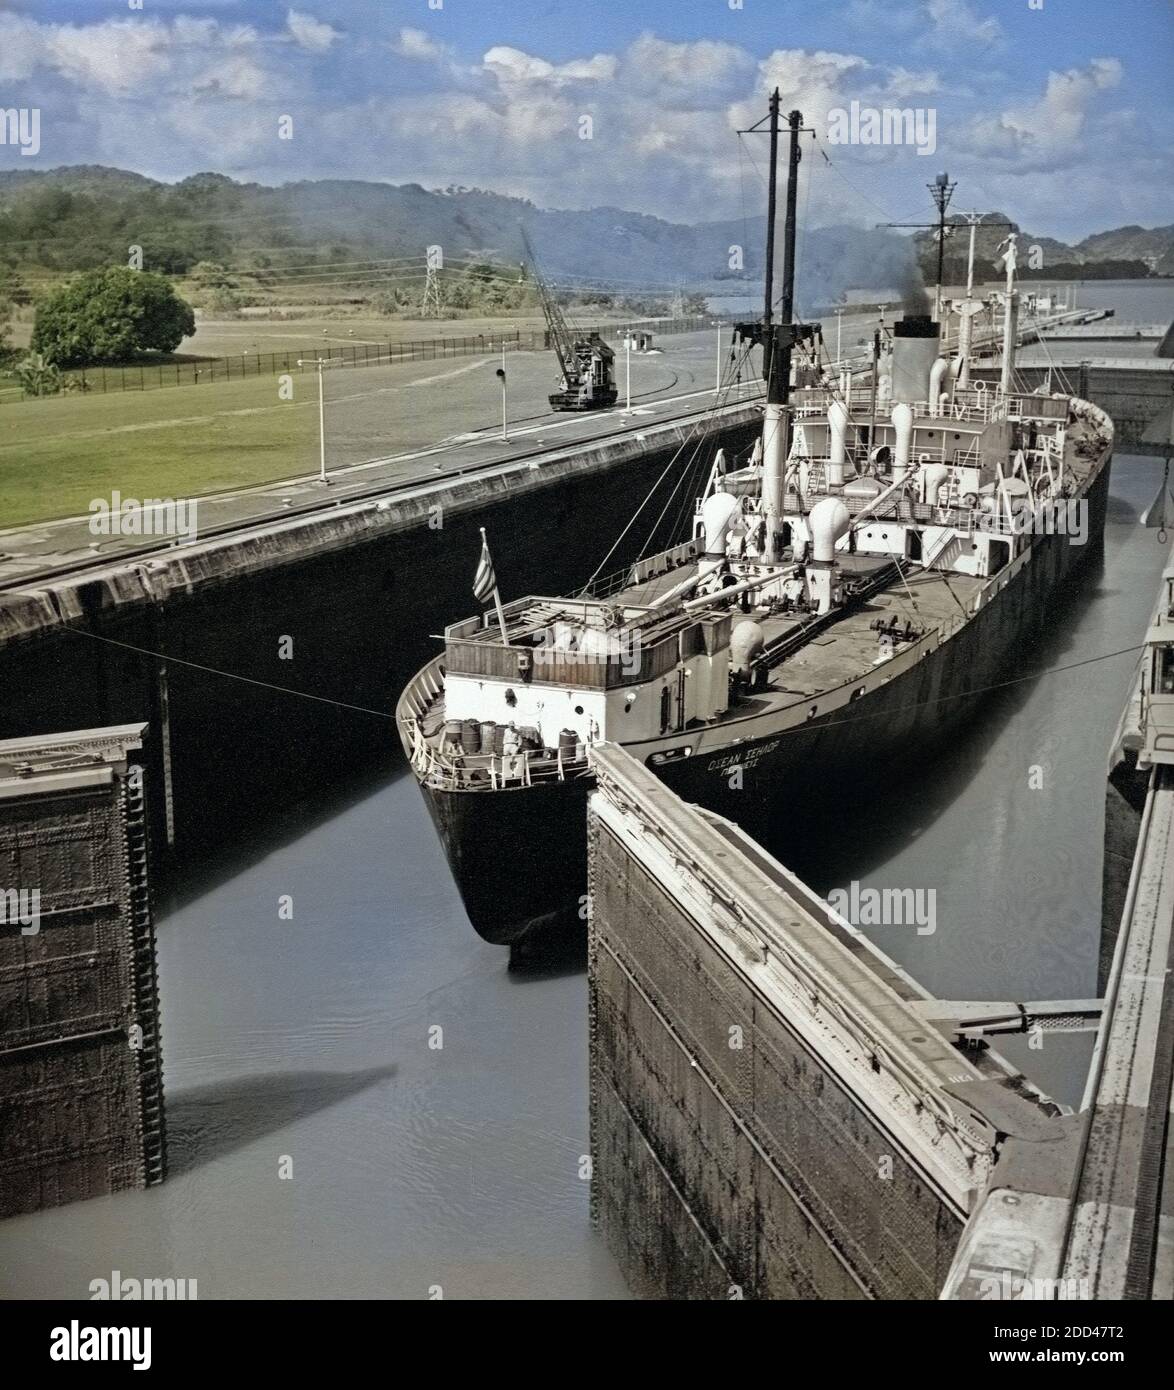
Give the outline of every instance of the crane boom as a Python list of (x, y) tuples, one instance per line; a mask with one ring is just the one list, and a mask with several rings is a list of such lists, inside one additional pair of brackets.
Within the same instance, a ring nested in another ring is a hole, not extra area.
[(569, 386), (573, 356), (571, 336), (561, 309), (556, 303), (540, 271), (535, 253), (526, 231), (522, 228), (521, 233), (532, 277), (537, 288), (553, 346), (557, 356), (565, 387)]

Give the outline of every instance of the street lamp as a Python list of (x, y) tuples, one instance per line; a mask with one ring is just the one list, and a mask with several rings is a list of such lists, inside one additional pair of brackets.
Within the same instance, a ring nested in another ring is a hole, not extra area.
[(504, 344), (502, 354), (503, 367), (497, 369), (495, 374), (500, 379), (502, 392), (502, 441), (508, 441), (508, 417), (507, 376), (504, 365), (505, 357)]
[(325, 425), (323, 369), (331, 363), (319, 356), (312, 364), (303, 359), (298, 359), (297, 364), (300, 368), (309, 365), (316, 365), (318, 381), (320, 450), (320, 465), (319, 484), (325, 486), (330, 485), (330, 480), (327, 475), (326, 460)]

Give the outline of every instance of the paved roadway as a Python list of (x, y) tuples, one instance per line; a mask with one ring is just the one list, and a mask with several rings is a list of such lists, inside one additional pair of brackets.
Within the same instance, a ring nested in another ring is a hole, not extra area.
[[(199, 497), (197, 542), (218, 529), (287, 516), (293, 510), (348, 501), (384, 487), (393, 489), (413, 480), (432, 480), (546, 449), (623, 432), (709, 408), (714, 403), (717, 374), (717, 330), (657, 338), (661, 353), (631, 357), (631, 413), (626, 410), (626, 354), (616, 354), (620, 401), (610, 411), (555, 415), (545, 399), (556, 384), (554, 354), (525, 352), (507, 356), (510, 427), (508, 441), (501, 439), (500, 357), (452, 359), (384, 367), (341, 369), (326, 374), (327, 461), (331, 482), (325, 487), (314, 474)], [(93, 536), (88, 514), (0, 531), (0, 587), (19, 587), (51, 572), (118, 558), (152, 543), (140, 536)], [(740, 384), (732, 380), (720, 398), (725, 405), (761, 396), (762, 385), (754, 370), (743, 367)], [(729, 327), (723, 333), (723, 363), (729, 363)]]
[[(412, 481), (454, 475), (523, 454), (638, 428), (643, 424), (706, 409), (714, 402), (719, 359), (717, 329), (656, 337), (657, 353), (631, 356), (631, 414), (626, 409), (627, 354), (617, 351), (616, 370), (621, 400), (611, 411), (555, 416), (545, 398), (557, 384), (554, 353), (510, 352), (504, 359), (509, 381), (509, 440), (501, 439), (500, 356), (450, 359), (373, 367), (334, 369), (325, 373), (327, 465), (331, 482), (324, 486), (314, 473), (198, 497), (198, 540), (225, 528), (280, 518), (313, 505), (334, 504)], [(94, 536), (88, 514), (0, 530), (0, 589), (29, 584), (43, 576), (157, 548), (138, 536)], [(845, 315), (838, 333), (834, 316), (824, 320), (826, 348), (834, 357), (839, 337), (843, 357), (865, 367), (874, 314)], [(722, 328), (723, 403), (762, 396), (762, 384), (754, 368), (743, 361), (740, 375), (730, 363), (731, 327)]]

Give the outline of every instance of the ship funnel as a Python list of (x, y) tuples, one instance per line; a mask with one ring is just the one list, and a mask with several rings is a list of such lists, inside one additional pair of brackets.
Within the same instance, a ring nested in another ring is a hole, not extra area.
[(741, 503), (739, 498), (727, 492), (718, 491), (711, 494), (702, 505), (701, 515), (705, 541), (705, 557), (711, 560), (725, 557), (727, 537), (732, 524), (740, 512)]
[(829, 458), (827, 472), (827, 482), (830, 487), (841, 487), (844, 482), (844, 469), (846, 454), (846, 436), (849, 414), (846, 405), (841, 400), (833, 400), (828, 411), (829, 439)]
[(930, 374), (928, 399), (931, 416), (936, 417), (941, 414), (941, 397), (943, 393), (943, 383), (946, 378), (950, 368), (950, 362), (944, 357), (938, 357), (933, 364)]
[(893, 332), (891, 401), (912, 403), (931, 400), (931, 371), (939, 355), (940, 325), (928, 316), (908, 315), (895, 324)]
[(913, 411), (908, 403), (900, 402), (893, 407), (891, 418), (895, 434), (895, 441), (892, 468), (892, 474), (894, 481), (905, 477), (909, 470), (913, 435)]

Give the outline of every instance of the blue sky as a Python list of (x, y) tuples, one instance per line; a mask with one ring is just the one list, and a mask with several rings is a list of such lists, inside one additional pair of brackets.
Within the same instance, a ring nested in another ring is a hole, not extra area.
[[(309, 0), (140, 0), (0, 0), (0, 107), (41, 111), (40, 149), (34, 157), (0, 144), (0, 168), (103, 162), (171, 180), (206, 168), (265, 182), (332, 176), (488, 187), (556, 207), (610, 204), (683, 221), (738, 215), (761, 207), (764, 142), (739, 142), (735, 130), (757, 118), (772, 84), (804, 111), (832, 164), (817, 157), (805, 163), (804, 213), (810, 222), (920, 220), (929, 206), (924, 186), (941, 167), (958, 180), (957, 207), (1002, 208), (1034, 232), (1072, 239), (1121, 223), (1173, 224), (1174, 7), (1169, 0), (964, 0), (740, 0), (440, 0)], [(861, 110), (921, 111), (924, 155), (913, 144), (832, 144), (834, 121), (856, 101)], [(279, 117), (291, 116), (293, 139), (278, 139)]]

